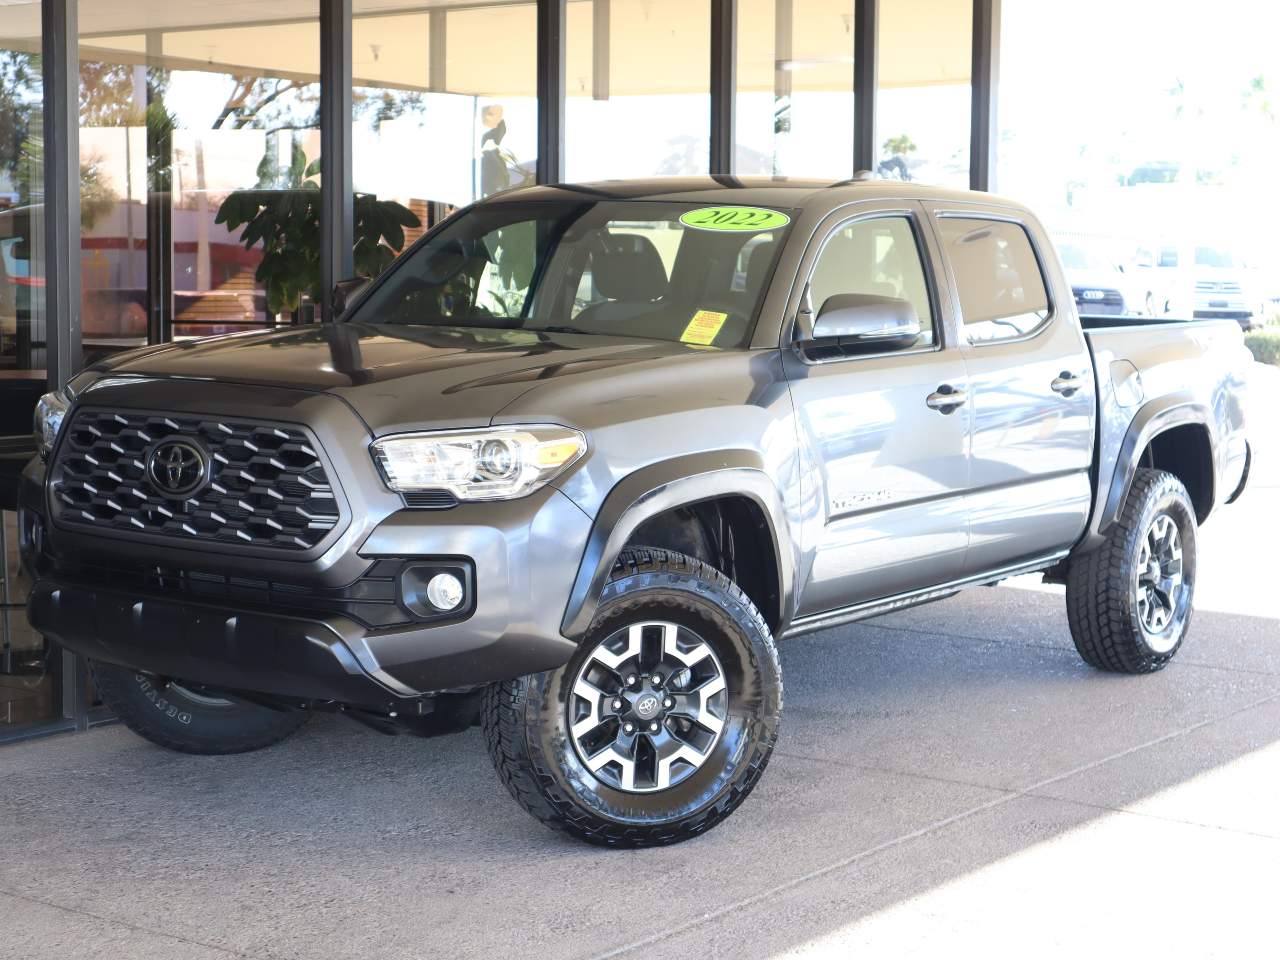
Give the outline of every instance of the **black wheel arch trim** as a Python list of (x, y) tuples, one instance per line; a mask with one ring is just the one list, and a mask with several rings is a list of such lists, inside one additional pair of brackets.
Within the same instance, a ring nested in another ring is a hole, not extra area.
[(669, 510), (727, 496), (742, 496), (754, 502), (763, 514), (773, 544), (778, 580), (778, 623), (783, 626), (790, 621), (794, 602), (794, 573), (800, 562), (792, 541), (783, 501), (759, 454), (748, 450), (727, 450), (686, 455), (643, 467), (619, 481), (604, 500), (593, 525), (562, 620), (561, 632), (569, 639), (579, 639), (589, 628), (612, 567), (636, 529), (647, 520)]
[(1252, 450), (1250, 442), (1246, 441), (1245, 448), (1245, 462), (1238, 485), (1235, 489), (1225, 501), (1228, 505), (1235, 502), (1243, 493), (1249, 482), (1252, 465)]
[(1105, 494), (1100, 488), (1095, 494), (1095, 505), (1088, 531), (1078, 550), (1088, 550), (1098, 546), (1105, 531), (1116, 522), (1140, 466), (1140, 457), (1155, 438), (1175, 428), (1188, 425), (1199, 426), (1205, 430), (1210, 443), (1211, 470), (1209, 480), (1211, 485), (1209, 503), (1215, 504), (1219, 465), (1210, 411), (1186, 392), (1177, 392), (1151, 401), (1140, 408), (1131, 421), (1119, 449), (1114, 470)]

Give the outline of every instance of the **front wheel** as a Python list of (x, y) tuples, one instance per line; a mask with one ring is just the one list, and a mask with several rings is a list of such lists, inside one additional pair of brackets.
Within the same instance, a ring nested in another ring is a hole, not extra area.
[(484, 726), (494, 766), (516, 800), (540, 821), (588, 842), (613, 846), (640, 847), (676, 843), (710, 830), (744, 801), (762, 774), (776, 740), (782, 704), (781, 671), (771, 633), (749, 598), (720, 572), (689, 557), (655, 548), (625, 551), (616, 564), (595, 619), (576, 655), (559, 670), (493, 685), (485, 695)]
[(1108, 532), (1103, 546), (1073, 559), (1068, 573), (1066, 596), (1070, 629), (1078, 652), (1089, 665), (1112, 672), (1136, 674), (1158, 671), (1170, 661), (1187, 637), (1192, 615), (1196, 565), (1196, 515), (1184, 485), (1171, 473), (1146, 468), (1138, 470), (1119, 516)]
[(276, 743), (293, 733), (310, 717), (306, 711), (274, 709), (227, 695), (213, 695), (155, 675), (95, 660), (91, 665), (96, 688), (103, 700), (130, 730), (158, 745), (175, 751), (196, 754), (230, 754), (254, 751)]

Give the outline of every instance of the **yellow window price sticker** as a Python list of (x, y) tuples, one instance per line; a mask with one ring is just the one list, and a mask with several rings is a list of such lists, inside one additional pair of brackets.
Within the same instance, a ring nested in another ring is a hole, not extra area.
[(711, 345), (723, 327), (728, 317), (728, 313), (700, 310), (694, 314), (681, 336), (681, 342), (688, 344), (705, 345)]

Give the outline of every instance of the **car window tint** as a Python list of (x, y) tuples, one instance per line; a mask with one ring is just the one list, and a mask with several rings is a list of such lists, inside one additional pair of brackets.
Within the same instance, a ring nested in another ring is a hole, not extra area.
[(1021, 225), (1006, 221), (943, 216), (938, 223), (948, 257), (954, 269), (965, 333), (972, 343), (990, 342), (1019, 337), (1033, 332), (1046, 323), (1050, 315), (1049, 301), (1040, 265), (1027, 233)]
[(839, 294), (865, 294), (904, 300), (912, 305), (921, 325), (920, 346), (935, 343), (933, 316), (919, 247), (910, 219), (897, 216), (859, 220), (840, 227), (828, 237), (810, 279), (809, 290), (812, 307), (817, 314), (830, 297)]

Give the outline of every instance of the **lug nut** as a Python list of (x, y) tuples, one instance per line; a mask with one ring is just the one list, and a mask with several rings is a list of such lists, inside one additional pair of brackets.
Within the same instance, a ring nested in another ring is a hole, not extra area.
[(673, 705), (673, 700), (668, 697), (663, 702), (664, 708), (671, 708)]
[(659, 674), (656, 673), (652, 675), (652, 682), (654, 686), (660, 686), (663, 681), (663, 677)]
[(617, 710), (621, 709), (622, 705), (621, 699), (614, 699), (611, 705), (613, 710)]
[(656, 732), (659, 728), (659, 724), (655, 721), (650, 723), (649, 728), (650, 732)]
[(626, 682), (628, 686), (633, 686), (637, 683), (637, 679), (636, 675), (632, 674), (627, 676)]
[(629, 734), (634, 732), (635, 728), (632, 723), (629, 722), (624, 724), (623, 728), (625, 733)]

